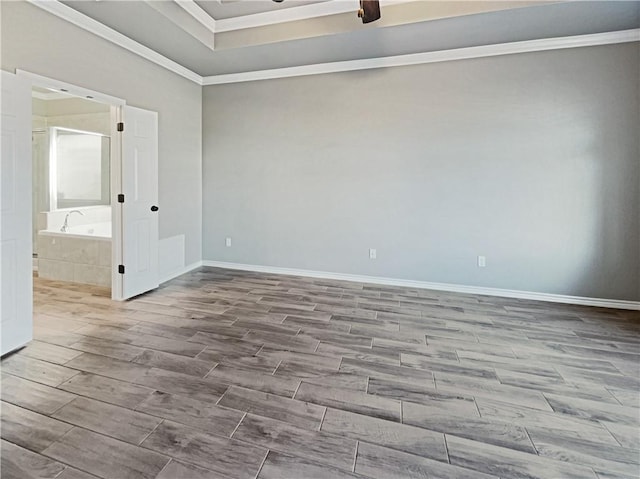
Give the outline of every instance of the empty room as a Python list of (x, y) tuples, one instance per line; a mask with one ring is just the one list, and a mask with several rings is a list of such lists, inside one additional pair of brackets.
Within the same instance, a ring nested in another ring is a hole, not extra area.
[(0, 478), (5, 479), (637, 479), (640, 475), (640, 1), (211, 0), (1, 0), (0, 320)]

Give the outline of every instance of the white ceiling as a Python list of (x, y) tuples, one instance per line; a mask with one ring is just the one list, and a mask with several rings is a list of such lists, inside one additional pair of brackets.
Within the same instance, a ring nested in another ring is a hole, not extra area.
[[(94, 20), (154, 51), (202, 77), (346, 61), (367, 59), (522, 41), (636, 29), (640, 26), (640, 1), (577, 1), (561, 2), (539, 1), (433, 1), (381, 0), (382, 20), (364, 26), (356, 15), (359, 0), (285, 0), (281, 3), (265, 0), (100, 0), (64, 0), (58, 7)], [(36, 5), (42, 0), (29, 0)]]

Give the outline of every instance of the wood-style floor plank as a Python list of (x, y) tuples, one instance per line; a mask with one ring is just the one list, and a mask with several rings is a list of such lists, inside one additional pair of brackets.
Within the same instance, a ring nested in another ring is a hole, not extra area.
[(545, 394), (547, 400), (555, 412), (565, 415), (573, 416), (597, 421), (598, 420), (605, 421), (638, 427), (640, 426), (640, 411), (636, 408), (601, 402), (551, 394)]
[(61, 365), (81, 354), (81, 351), (77, 351), (72, 347), (67, 348), (40, 341), (34, 340), (29, 343), (22, 351), (23, 355), (28, 357)]
[(176, 479), (180, 478), (189, 479), (224, 479), (228, 478), (224, 474), (205, 469), (195, 465), (177, 461), (172, 459), (170, 463), (164, 468), (156, 478), (157, 479)]
[(126, 361), (111, 358), (106, 356), (88, 353), (84, 353), (68, 362), (66, 366), (73, 369), (132, 383), (138, 377), (147, 372), (149, 368)]
[(65, 465), (4, 440), (0, 442), (0, 448), (1, 464), (0, 469), (3, 479), (21, 479), (28, 478), (53, 479), (59, 476), (61, 472), (65, 469)]
[(369, 416), (400, 422), (401, 416), (401, 402), (396, 400), (367, 394), (363, 392), (340, 388), (311, 384), (303, 382), (300, 386), (296, 393), (295, 398), (302, 401), (306, 401), (321, 405), (343, 410), (365, 414)]
[(61, 474), (56, 477), (56, 479), (97, 479), (97, 476), (75, 469), (71, 467), (68, 467), (63, 470)]
[(474, 415), (470, 414), (466, 415), (458, 413), (448, 414), (438, 407), (431, 407), (406, 401), (403, 405), (403, 423), (412, 425), (461, 437), (479, 440), (491, 444), (535, 454), (535, 449), (528, 436), (526, 429), (511, 422), (492, 419), (480, 418), (476, 410)]
[(42, 454), (46, 456), (85, 471), (90, 470), (96, 475), (105, 479), (118, 478), (142, 479), (155, 478), (165, 465), (169, 462), (170, 458), (149, 450), (80, 428), (76, 427), (43, 451)]
[(443, 434), (407, 425), (363, 415), (335, 409), (328, 408), (320, 430), (375, 444), (448, 463), (448, 458)]
[(603, 424), (575, 417), (567, 416), (511, 404), (503, 401), (495, 401), (482, 398), (476, 398), (476, 403), (481, 416), (488, 419), (493, 418), (497, 420), (509, 422), (525, 427), (529, 431), (533, 428), (539, 428), (552, 431), (557, 438), (566, 438), (590, 440), (604, 444), (617, 445), (616, 441)]
[(300, 400), (290, 399), (260, 391), (256, 391), (235, 386), (231, 386), (224, 394), (217, 404), (249, 413), (284, 421), (302, 428), (311, 429), (319, 429), (326, 408)]
[(474, 470), (466, 469), (445, 463), (395, 450), (367, 443), (359, 443), (355, 469), (355, 473), (360, 473), (375, 479), (407, 479), (420, 478), (465, 479), (499, 479), (497, 475), (484, 474)]
[(255, 477), (267, 452), (264, 448), (213, 435), (169, 421), (165, 421), (142, 443), (143, 447), (217, 472), (230, 478), (239, 479), (251, 479)]
[(71, 425), (8, 403), (2, 402), (1, 406), (2, 412), (0, 426), (0, 434), (3, 439), (33, 451), (40, 452), (45, 449), (68, 432), (72, 427)]
[(629, 448), (637, 451), (640, 450), (640, 432), (637, 426), (629, 426), (607, 422), (603, 424), (606, 428), (613, 436), (619, 444), (623, 447)]
[(286, 397), (292, 397), (294, 393), (300, 384), (300, 380), (296, 378), (289, 378), (277, 377), (270, 374), (259, 371), (241, 367), (237, 367), (224, 364), (219, 364), (207, 375), (206, 379), (216, 382), (227, 384), (233, 384)]
[(329, 466), (298, 457), (271, 451), (270, 450), (257, 478), (258, 479), (299, 479), (303, 478), (308, 479), (361, 479), (365, 476), (358, 475)]
[(62, 390), (67, 391), (99, 400), (109, 403), (118, 405), (132, 409), (150, 395), (154, 390), (152, 389), (109, 378), (103, 376), (81, 372), (58, 387)]
[(79, 371), (70, 368), (26, 356), (19, 354), (13, 354), (2, 361), (2, 371), (6, 373), (39, 383), (54, 387), (59, 385), (77, 374)]
[(280, 452), (285, 452), (304, 457), (351, 472), (356, 448), (356, 441), (338, 436), (316, 431), (311, 431), (296, 427), (283, 422), (252, 415), (247, 415), (241, 422), (233, 437), (244, 442), (256, 444), (266, 448)]
[(135, 377), (133, 382), (150, 388), (169, 393), (186, 396), (199, 400), (214, 403), (218, 400), (227, 389), (227, 385), (212, 381), (208, 381), (189, 375), (170, 371), (158, 368), (145, 368), (141, 374)]
[(7, 374), (2, 374), (1, 400), (43, 414), (52, 414), (60, 408), (74, 399), (76, 395), (55, 388)]
[(244, 414), (241, 412), (219, 406), (208, 401), (201, 401), (188, 396), (173, 395), (159, 391), (155, 391), (135, 408), (137, 410), (155, 416), (167, 419), (222, 436), (230, 436), (236, 428)]
[(343, 479), (437, 478), (442, 479), (636, 479), (640, 474), (640, 316), (638, 312), (514, 299), (202, 267), (127, 302), (113, 302), (106, 288), (34, 278), (34, 342), (2, 360), (2, 445), (2, 477), (62, 479)]
[(84, 352), (105, 356), (120, 360), (129, 361), (135, 358), (144, 352), (143, 348), (110, 340), (103, 338), (96, 338), (88, 336), (70, 345), (69, 347), (78, 351), (78, 355)]
[(593, 479), (597, 477), (595, 473), (590, 467), (579, 464), (570, 464), (566, 462), (553, 460), (532, 454), (511, 449), (499, 447), (481, 442), (465, 439), (447, 434), (446, 439), (451, 464), (500, 477), (535, 479), (547, 479), (551, 477), (560, 477), (568, 479)]
[(201, 378), (205, 376), (216, 364), (215, 362), (202, 360), (166, 352), (150, 350), (144, 350), (132, 359), (135, 363), (151, 367), (153, 367), (184, 374), (190, 375)]
[(616, 445), (608, 445), (583, 439), (560, 437), (551, 431), (537, 428), (528, 428), (529, 435), (536, 449), (541, 456), (553, 458), (563, 461), (577, 463), (590, 466), (595, 469), (617, 472), (633, 476), (640, 477), (640, 457), (635, 450), (620, 447)]
[(79, 398), (75, 399), (55, 412), (51, 417), (81, 427), (134, 444), (138, 444), (160, 424), (160, 419), (125, 408), (86, 398)]

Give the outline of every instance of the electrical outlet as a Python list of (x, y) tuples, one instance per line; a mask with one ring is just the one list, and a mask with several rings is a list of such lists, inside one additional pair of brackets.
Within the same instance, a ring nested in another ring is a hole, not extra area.
[(478, 256), (477, 259), (478, 267), (484, 268), (485, 266), (486, 268), (486, 257), (484, 256)]
[(377, 258), (377, 254), (376, 249), (369, 249), (369, 259), (375, 260)]
[(232, 243), (232, 241), (231, 237), (226, 237), (225, 242), (226, 247), (231, 247)]

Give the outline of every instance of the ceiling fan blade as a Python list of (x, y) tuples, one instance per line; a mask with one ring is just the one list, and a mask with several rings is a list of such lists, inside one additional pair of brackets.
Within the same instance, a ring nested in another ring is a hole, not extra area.
[[(381, 14), (380, 9), (379, 0), (360, 0), (360, 8), (357, 13), (359, 18), (361, 18), (364, 24), (372, 22), (377, 20), (381, 18)], [(271, 0), (276, 3), (280, 3), (284, 0)]]
[(379, 0), (360, 0), (360, 10), (358, 11), (358, 15), (362, 20), (364, 24), (372, 22), (377, 20), (381, 18), (381, 14), (380, 9)]

